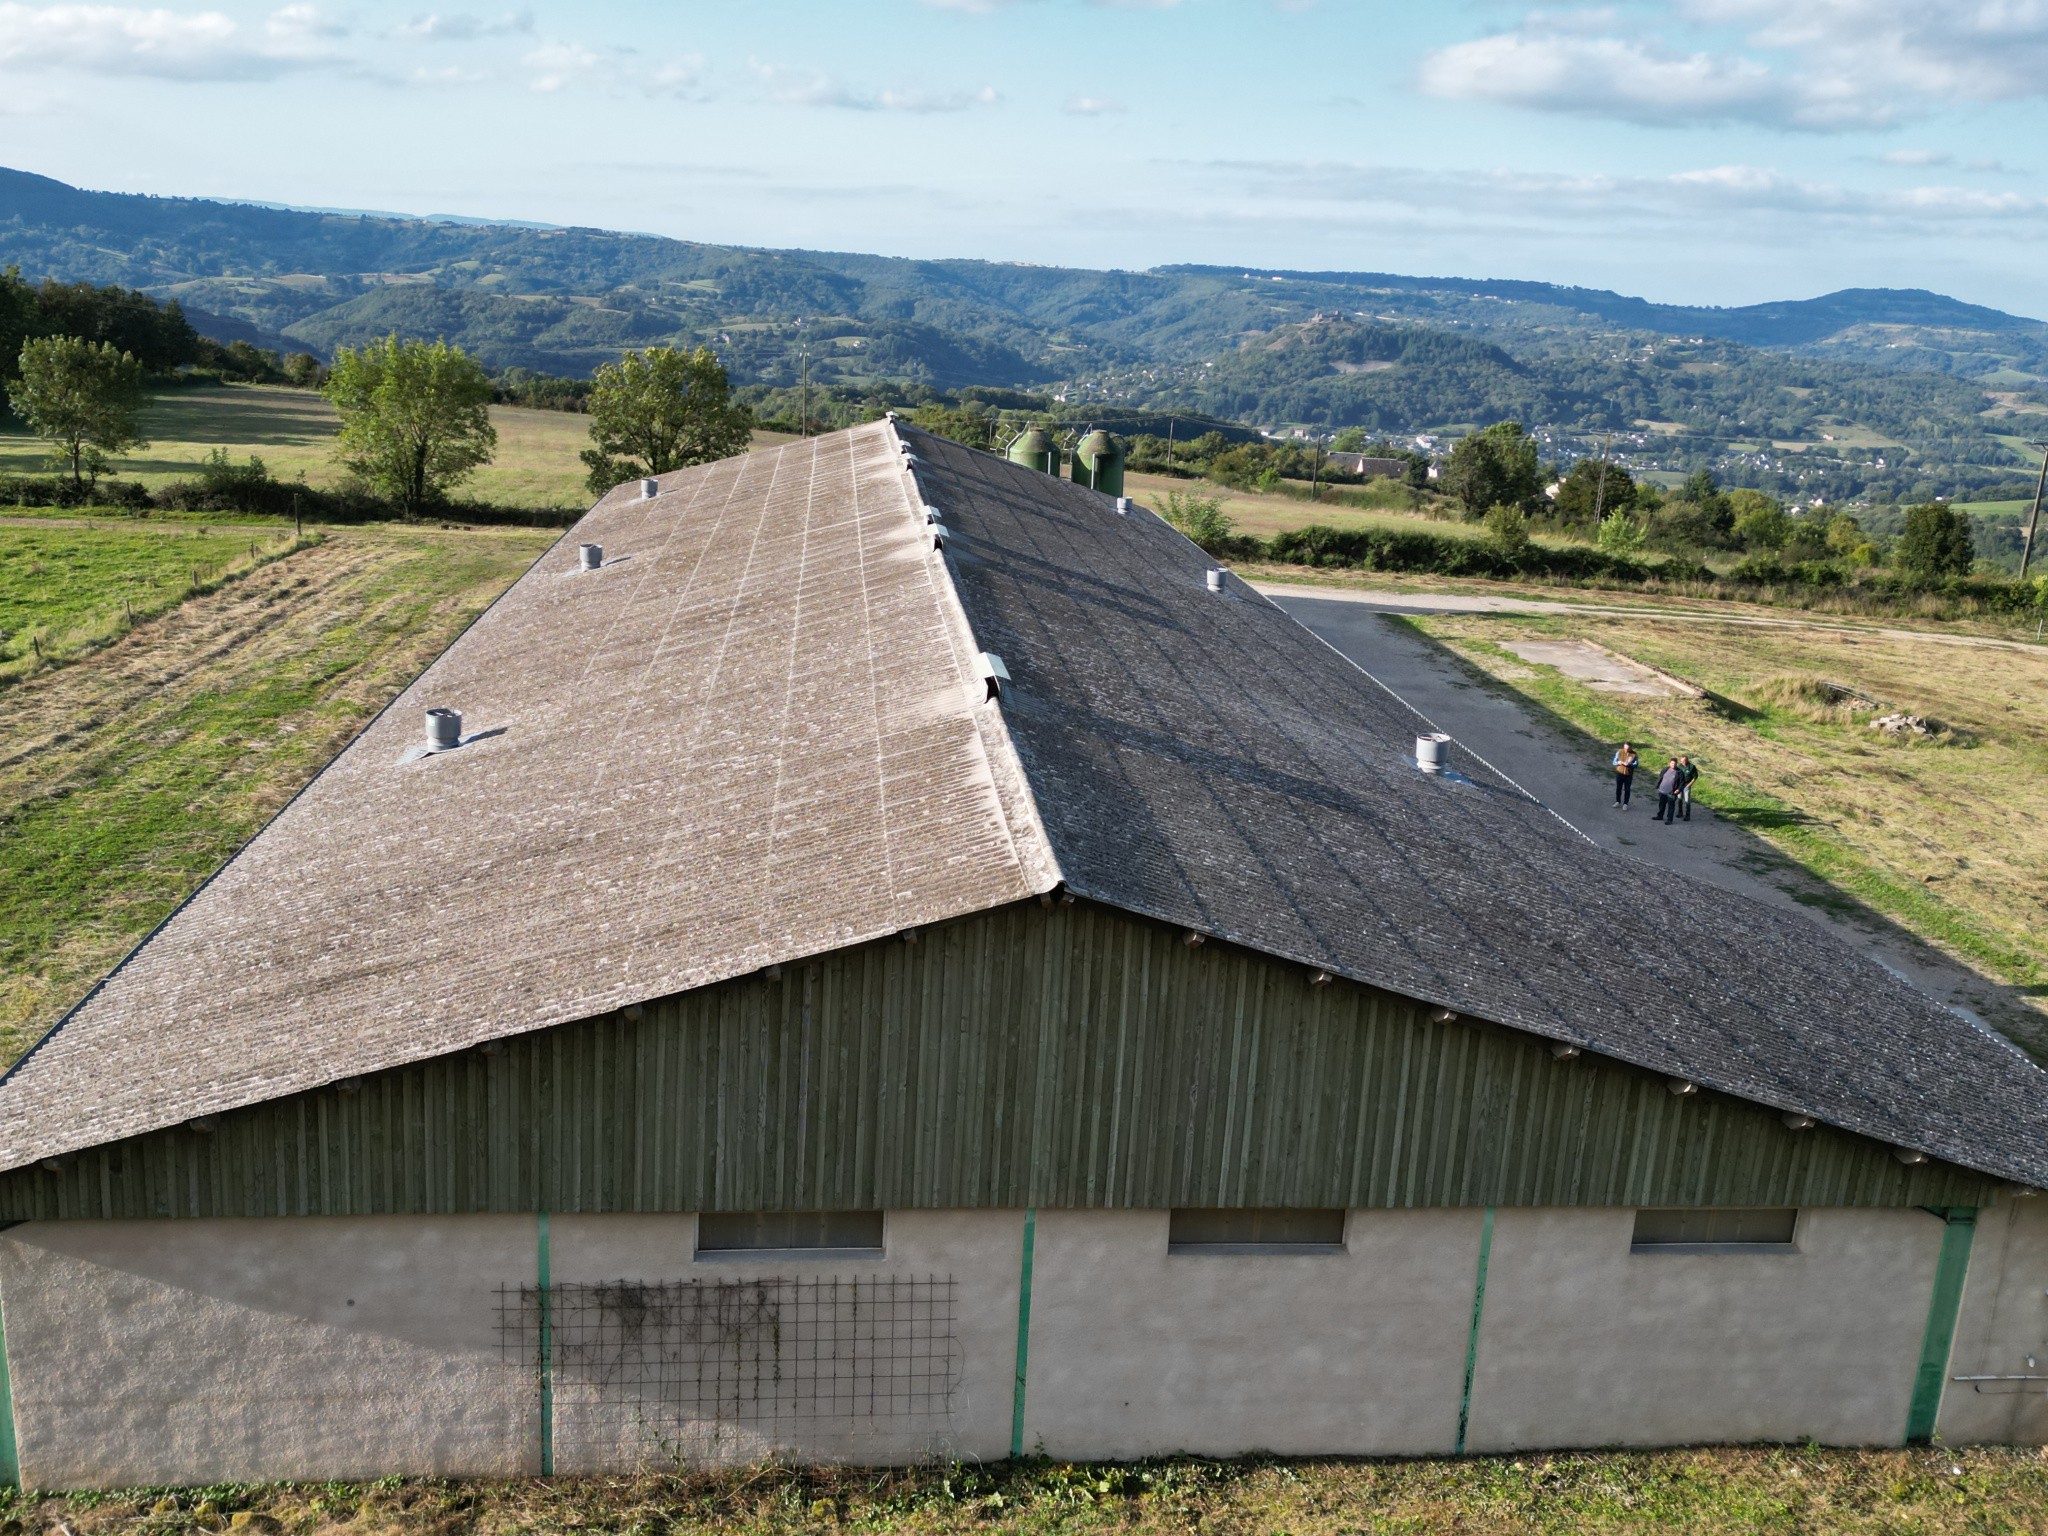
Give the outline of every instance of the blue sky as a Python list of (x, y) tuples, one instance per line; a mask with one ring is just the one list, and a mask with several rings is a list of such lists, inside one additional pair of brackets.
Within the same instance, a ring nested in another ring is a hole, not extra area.
[(91, 188), (581, 223), (723, 242), (1137, 268), (1175, 261), (1526, 278), (1608, 287), (1670, 301), (1744, 303), (1855, 286), (1925, 287), (2048, 317), (2048, 0), (1679, 0), (1539, 10), (1487, 0), (1421, 5), (1358, 0), (789, 0), (777, 5), (589, 2), (464, 11), (384, 4), (46, 5), (0, 2), (0, 162)]

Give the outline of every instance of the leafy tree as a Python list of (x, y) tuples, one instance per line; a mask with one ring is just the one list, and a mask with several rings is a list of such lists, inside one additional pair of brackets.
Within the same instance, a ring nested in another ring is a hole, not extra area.
[(1351, 426), (1339, 431), (1331, 440), (1330, 447), (1332, 451), (1339, 452), (1361, 453), (1365, 451), (1367, 439), (1363, 427)]
[(1160, 512), (1164, 519), (1205, 550), (1213, 554), (1220, 553), (1234, 531), (1235, 523), (1223, 510), (1223, 503), (1219, 498), (1192, 492), (1169, 491)]
[(1453, 448), (1444, 478), (1445, 489), (1464, 504), (1468, 518), (1479, 518), (1496, 503), (1506, 503), (1530, 511), (1538, 507), (1543, 487), (1537, 446), (1519, 422), (1504, 421), (1462, 438)]
[(1845, 557), (1867, 543), (1867, 538), (1858, 520), (1851, 515), (1837, 513), (1827, 523), (1825, 542), (1831, 553)]
[(283, 359), (281, 367), (287, 382), (297, 387), (306, 388), (319, 387), (324, 381), (326, 371), (314, 354), (302, 351), (289, 354)]
[(1777, 501), (1754, 490), (1738, 489), (1727, 496), (1733, 518), (1732, 533), (1746, 550), (1783, 549), (1794, 535), (1793, 521)]
[(139, 291), (114, 286), (96, 287), (87, 283), (64, 284), (47, 280), (36, 290), (41, 334), (73, 336), (114, 345), (117, 350), (132, 353), (147, 374), (168, 373), (199, 358), (202, 342), (175, 299), (164, 304)]
[(598, 368), (588, 404), (594, 446), (582, 453), (589, 489), (599, 495), (624, 481), (725, 458), (747, 449), (754, 421), (748, 407), (733, 400), (726, 371), (708, 347), (689, 352), (677, 348), (654, 347), (642, 352), (628, 352), (617, 362)]
[(1519, 556), (1528, 549), (1530, 542), (1527, 516), (1520, 507), (1505, 503), (1496, 503), (1486, 514), (1484, 519), (1488, 541), (1501, 552), (1511, 557)]
[(1644, 539), (1643, 528), (1625, 511), (1607, 515), (1599, 525), (1596, 542), (1600, 549), (1613, 555), (1628, 556), (1640, 549)]
[(1619, 465), (1583, 458), (1574, 465), (1561, 484), (1556, 499), (1557, 518), (1567, 526), (1592, 527), (1611, 513), (1628, 509), (1635, 504), (1638, 488), (1629, 473)]
[(9, 265), (0, 275), (0, 387), (19, 376), (19, 360), (26, 341), (44, 332), (35, 290), (21, 278), (18, 266)]
[(137, 419), (144, 400), (144, 371), (138, 359), (108, 343), (95, 343), (76, 337), (50, 336), (25, 342), (19, 354), (19, 379), (8, 389), (13, 406), (37, 434), (51, 442), (56, 460), (69, 468), (75, 486), (107, 470), (107, 456), (147, 445)]
[(1952, 575), (1968, 575), (1975, 559), (1973, 532), (1969, 516), (1944, 503), (1934, 502), (1907, 508), (1904, 517), (1904, 528), (1896, 546), (1895, 561), (1901, 572), (1918, 579), (1933, 580)]
[(338, 349), (324, 391), (342, 418), (336, 456), (352, 474), (400, 506), (410, 520), (493, 456), (497, 437), (488, 415), (492, 386), (480, 365), (457, 346), (399, 339), (395, 334), (360, 348)]

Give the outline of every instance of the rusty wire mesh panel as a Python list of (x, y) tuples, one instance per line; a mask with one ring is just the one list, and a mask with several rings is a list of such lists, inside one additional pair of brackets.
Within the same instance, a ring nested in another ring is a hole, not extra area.
[(914, 1434), (946, 1425), (961, 1382), (961, 1353), (955, 1332), (957, 1287), (953, 1276), (926, 1275), (587, 1283), (499, 1288), (498, 1323), (502, 1358), (541, 1375), (544, 1360), (561, 1444), (587, 1446), (599, 1460), (614, 1461), (638, 1448), (686, 1460), (707, 1452), (722, 1428), (743, 1429), (750, 1444), (859, 1442), (877, 1431)]

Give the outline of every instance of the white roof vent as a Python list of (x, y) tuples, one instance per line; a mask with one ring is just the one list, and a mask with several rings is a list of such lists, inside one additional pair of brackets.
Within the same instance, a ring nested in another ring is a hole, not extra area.
[(923, 510), (926, 521), (931, 524), (938, 524), (942, 522), (942, 515), (939, 509), (926, 503)]
[(1129, 497), (1119, 495), (1115, 501), (1115, 507), (1118, 515), (1127, 515), (1131, 509), (1131, 501)]
[(1425, 773), (1443, 773), (1448, 765), (1448, 745), (1451, 739), (1448, 734), (1439, 732), (1417, 736), (1415, 742), (1415, 754), (1417, 766)]
[(930, 526), (930, 532), (932, 536), (932, 546), (935, 551), (943, 552), (948, 535), (948, 531), (943, 524), (935, 524)]
[(593, 571), (599, 569), (603, 563), (603, 549), (600, 544), (585, 542), (578, 546), (580, 570)]
[(1010, 676), (1001, 656), (991, 652), (982, 652), (975, 658), (975, 671), (986, 683), (986, 698), (993, 700), (999, 697), (1003, 685), (1010, 682)]
[(640, 482), (641, 499), (654, 499), (660, 492), (659, 480), (651, 478), (643, 478)]
[(1225, 589), (1225, 572), (1219, 568), (1210, 568), (1206, 573), (1206, 580), (1207, 590), (1212, 593), (1222, 593)]

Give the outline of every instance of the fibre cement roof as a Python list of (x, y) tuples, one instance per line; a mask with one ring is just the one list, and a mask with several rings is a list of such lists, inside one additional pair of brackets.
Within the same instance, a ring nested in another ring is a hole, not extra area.
[[(1411, 758), (1419, 715), (1235, 577), (1211, 594), (1204, 554), (1151, 513), (905, 427), (879, 424), (666, 476), (656, 499), (613, 491), (253, 841), (0, 1084), (0, 1168), (599, 1012), (1054, 889), (1105, 903), (2025, 1183), (2048, 1186), (2048, 1078), (2015, 1048), (1929, 1000), (1814, 925), (1601, 850), (1454, 742), (1455, 776), (1423, 775)], [(476, 738), (452, 753), (409, 761), (425, 705), (456, 704)], [(1002, 656), (1011, 679), (993, 704), (975, 667), (980, 650)], [(579, 540), (604, 544), (604, 569), (576, 572)], [(934, 554), (924, 505), (939, 508), (949, 539)]]

